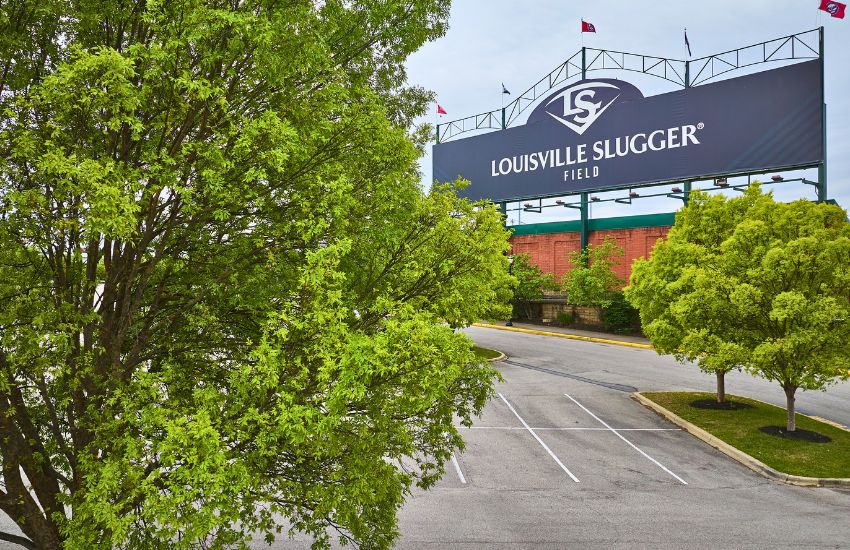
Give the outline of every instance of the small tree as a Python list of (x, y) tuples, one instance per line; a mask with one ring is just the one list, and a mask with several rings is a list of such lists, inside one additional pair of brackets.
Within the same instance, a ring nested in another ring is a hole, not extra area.
[(557, 287), (554, 283), (552, 274), (543, 272), (538, 266), (532, 263), (528, 254), (519, 254), (514, 257), (511, 271), (516, 280), (516, 287), (514, 288), (513, 301), (515, 305), (521, 305), (527, 319), (532, 316), (530, 301), (542, 298), (546, 290), (553, 290)]
[(613, 301), (613, 293), (617, 292), (626, 282), (613, 271), (613, 266), (620, 264), (617, 258), (622, 257), (624, 253), (622, 248), (618, 246), (613, 238), (607, 236), (601, 245), (595, 246), (589, 244), (585, 250), (570, 252), (569, 257), (570, 263), (574, 266), (565, 276), (563, 282), (563, 290), (567, 293), (569, 301), (574, 305), (607, 307)]
[(650, 260), (639, 260), (633, 267), (630, 286), (626, 290), (627, 298), (639, 308), (645, 332), (660, 353), (672, 353), (680, 359), (697, 360), (702, 370), (718, 374), (718, 402), (723, 400), (723, 374), (738, 366), (782, 385), (787, 400), (787, 431), (795, 431), (794, 406), (796, 389), (822, 389), (840, 379), (847, 379), (850, 359), (848, 315), (850, 306), (850, 233), (845, 211), (836, 206), (799, 200), (789, 204), (776, 203), (770, 194), (764, 194), (754, 185), (743, 196), (730, 199), (693, 192), (689, 206), (679, 213), (667, 239), (656, 244)]

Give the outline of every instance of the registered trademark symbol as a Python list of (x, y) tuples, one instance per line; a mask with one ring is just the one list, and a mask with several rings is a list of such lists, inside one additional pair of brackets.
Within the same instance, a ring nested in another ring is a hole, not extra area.
[(699, 122), (697, 125), (697, 129), (702, 130), (704, 127), (705, 126), (703, 122)]

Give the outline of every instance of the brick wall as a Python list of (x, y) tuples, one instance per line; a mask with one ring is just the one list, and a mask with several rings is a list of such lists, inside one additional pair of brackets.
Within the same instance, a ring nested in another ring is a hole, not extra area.
[[(576, 251), (580, 249), (580, 234), (576, 232), (566, 232), (530, 235), (515, 235), (511, 238), (512, 254), (527, 253), (532, 261), (545, 272), (553, 273), (559, 281), (571, 267), (567, 257), (569, 252)], [(666, 235), (670, 227), (663, 226), (659, 227), (648, 227), (589, 231), (589, 243), (594, 246), (601, 244), (607, 235), (613, 238), (624, 251), (624, 256), (619, 258), (620, 264), (615, 266), (614, 270), (621, 277), (628, 280), (632, 262), (639, 257), (648, 257), (656, 241)]]

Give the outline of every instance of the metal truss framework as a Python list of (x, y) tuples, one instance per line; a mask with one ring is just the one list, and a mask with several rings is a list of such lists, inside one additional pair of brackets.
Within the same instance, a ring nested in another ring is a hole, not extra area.
[(437, 124), (437, 143), (445, 142), (462, 134), (478, 130), (497, 130), (509, 128), (526, 109), (554, 88), (578, 76), (584, 79), (588, 71), (605, 70), (621, 70), (641, 73), (660, 78), (686, 88), (703, 84), (728, 72), (763, 63), (791, 60), (819, 59), (823, 56), (822, 27), (740, 48), (691, 60), (683, 60), (609, 50), (584, 47), (555, 68), (503, 108), (489, 111), (443, 123)]

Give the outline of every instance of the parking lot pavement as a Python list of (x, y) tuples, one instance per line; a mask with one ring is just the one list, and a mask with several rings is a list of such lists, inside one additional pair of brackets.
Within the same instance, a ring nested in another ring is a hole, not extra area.
[[(467, 483), (459, 486), (450, 478), (428, 493), (417, 494), (401, 511), (402, 548), (523, 548), (648, 547), (669, 548), (722, 546), (744, 548), (842, 547), (850, 537), (846, 513), (850, 512), (850, 494), (829, 490), (792, 487), (765, 480), (656, 416), (620, 391), (502, 364), (501, 371), (506, 380), (498, 389), (502, 397), (490, 401), (481, 423), (464, 432), (468, 447), (458, 460)], [(580, 480), (576, 483), (559, 466), (549, 451)], [(546, 449), (537, 441), (516, 415), (546, 444)], [(516, 413), (512, 420), (505, 412)]]
[[(456, 458), (460, 473), (449, 463), (444, 478), (429, 492), (416, 491), (399, 513), (401, 534), (398, 549), (456, 548), (482, 550), (492, 548), (702, 548), (723, 546), (737, 548), (843, 548), (850, 539), (850, 491), (793, 487), (766, 480), (670, 424), (632, 400), (626, 391), (504, 363), (497, 364), (505, 379), (473, 428), (462, 428), (468, 449)], [(310, 542), (306, 539), (276, 543), (273, 548), (306, 548)]]
[[(663, 484), (688, 485), (684, 477), (665, 462), (680, 463), (657, 452), (659, 441), (689, 437), (634, 402), (626, 393), (592, 387), (578, 387), (577, 382), (557, 380), (542, 384), (540, 378), (548, 375), (533, 373), (538, 379), (536, 388), (529, 387), (527, 380), (528, 375), (517, 370), (503, 370), (503, 374), (511, 376), (515, 373), (522, 382), (515, 389), (510, 381), (502, 386), (498, 398), (491, 402), (483, 419), (487, 427), (477, 425), (463, 432), (469, 449), (458, 461), (469, 483), (489, 483), (488, 475), (495, 467), (492, 457), (497, 457), (499, 470), (512, 470), (511, 486), (536, 486), (543, 482), (551, 484), (571, 482), (603, 490), (642, 484)], [(504, 419), (506, 410), (515, 416), (499, 426), (492, 418)], [(534, 468), (532, 460), (543, 463)], [(556, 475), (555, 481), (549, 480), (553, 471)]]

